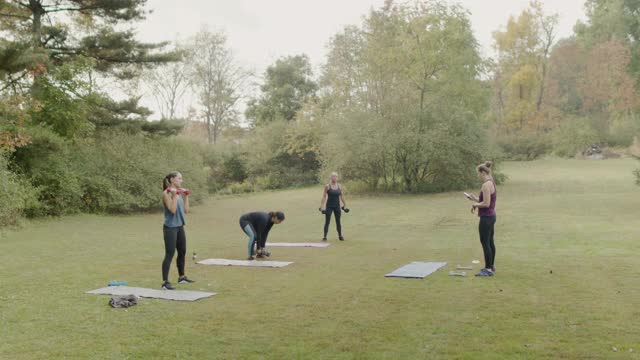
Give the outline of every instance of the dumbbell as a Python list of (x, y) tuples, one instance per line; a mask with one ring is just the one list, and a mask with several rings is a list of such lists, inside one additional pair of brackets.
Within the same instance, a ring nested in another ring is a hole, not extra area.
[[(190, 189), (186, 189), (180, 188), (176, 190), (176, 194), (178, 195), (182, 195), (184, 194), (186, 196), (190, 195)], [(168, 188), (166, 190), (167, 193), (170, 193), (172, 189)]]
[(325, 210), (321, 208), (317, 209), (323, 214), (326, 214), (326, 210)]
[(341, 209), (346, 213), (349, 213), (350, 211), (350, 209), (343, 206)]

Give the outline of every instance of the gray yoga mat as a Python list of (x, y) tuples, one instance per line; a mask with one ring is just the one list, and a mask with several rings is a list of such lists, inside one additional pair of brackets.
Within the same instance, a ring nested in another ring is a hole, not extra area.
[(307, 247), (324, 248), (330, 246), (330, 244), (325, 242), (321, 243), (315, 242), (317, 243), (304, 243), (286, 242), (282, 242), (280, 243), (268, 243), (266, 244), (270, 247)]
[(271, 261), (249, 260), (242, 260), (220, 259), (207, 259), (200, 261), (196, 264), (207, 265), (237, 266), (256, 267), (277, 267), (275, 268), (284, 267), (294, 262)]
[(414, 278), (423, 278), (431, 274), (447, 264), (446, 262), (413, 262), (409, 264), (397, 269), (390, 273), (385, 275), (385, 277), (391, 277)]
[(108, 295), (135, 295), (139, 297), (152, 298), (181, 301), (195, 301), (199, 299), (216, 295), (215, 293), (198, 291), (176, 290), (168, 290), (121, 286), (110, 286), (90, 291), (85, 292), (89, 294)]

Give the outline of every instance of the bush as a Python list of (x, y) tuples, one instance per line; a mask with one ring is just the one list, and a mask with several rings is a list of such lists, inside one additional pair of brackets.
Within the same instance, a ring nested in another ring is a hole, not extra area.
[(203, 146), (183, 140), (127, 134), (116, 131), (106, 131), (98, 133), (95, 138), (86, 139), (72, 144), (50, 131), (42, 128), (31, 130), (32, 143), (16, 150), (12, 158), (16, 170), (25, 174), (37, 190), (38, 203), (25, 209), (28, 216), (59, 215), (82, 211), (95, 212), (124, 213), (157, 209), (161, 207), (162, 178), (170, 171), (181, 171), (185, 181), (184, 185), (192, 190), (191, 200), (196, 204), (206, 196), (210, 169), (205, 163), (206, 150)]
[(627, 147), (633, 144), (635, 136), (640, 133), (640, 119), (634, 115), (630, 115), (626, 116), (623, 116), (612, 121), (606, 141), (609, 146), (618, 147)]
[(228, 193), (233, 194), (250, 193), (255, 191), (255, 185), (248, 182), (244, 182), (242, 183), (232, 183), (228, 188), (227, 186)]
[(28, 130), (28, 134), (31, 138), (31, 143), (16, 150), (12, 155), (11, 159), (17, 173), (23, 174), (37, 190), (37, 203), (32, 203), (25, 211), (26, 215), (31, 216), (58, 215), (74, 213), (79, 211), (81, 207), (82, 191), (79, 174), (69, 165), (69, 158), (72, 152), (68, 141), (47, 128), (41, 127), (35, 127)]
[(8, 169), (8, 163), (5, 156), (0, 156), (0, 189), (3, 195), (3, 204), (0, 208), (0, 226), (10, 226), (15, 225), (26, 209), (37, 207), (38, 193), (36, 189), (30, 185), (27, 179), (19, 176)]
[(597, 132), (585, 119), (580, 118), (576, 118), (567, 121), (554, 131), (552, 135), (553, 141), (553, 149), (555, 154), (562, 157), (573, 157), (583, 152), (588, 147), (593, 144), (601, 142)]
[(330, 113), (326, 118), (328, 128), (340, 130), (329, 134), (323, 144), (323, 167), (321, 180), (325, 181), (331, 171), (338, 171), (344, 180), (356, 180), (366, 183), (366, 187), (373, 192), (412, 192), (416, 193), (437, 192), (466, 188), (476, 182), (475, 166), (488, 157), (488, 147), (483, 132), (472, 114), (461, 109), (449, 108), (449, 113), (434, 111), (422, 114), (418, 119), (410, 114), (397, 113), (389, 120), (368, 112), (353, 110), (348, 112)]
[(238, 152), (232, 152), (223, 157), (222, 166), (222, 179), (223, 179), (229, 182), (236, 182), (240, 183), (244, 181), (247, 177), (247, 172), (246, 168), (245, 161)]
[(205, 166), (203, 152), (201, 145), (178, 139), (159, 138), (126, 134), (119, 132), (109, 131), (101, 134), (95, 139), (75, 145), (71, 161), (72, 165), (78, 172), (82, 172), (83, 209), (92, 212), (104, 212), (118, 213), (156, 209), (161, 206), (160, 197), (162, 186), (162, 180), (166, 174), (172, 171), (181, 171), (185, 182), (184, 186), (192, 190), (191, 200), (196, 203), (202, 200), (207, 192), (207, 180), (210, 170)]
[(257, 189), (279, 189), (294, 186), (298, 186), (316, 183), (320, 164), (317, 154), (317, 148), (319, 144), (319, 130), (316, 125), (306, 121), (288, 123), (278, 121), (259, 127), (254, 130), (245, 145), (247, 177), (250, 182), (254, 183)]
[(548, 154), (551, 150), (551, 145), (548, 136), (536, 134), (518, 134), (516, 135), (506, 135), (497, 140), (497, 143), (505, 158), (509, 160), (520, 161), (529, 161), (534, 160), (544, 155)]

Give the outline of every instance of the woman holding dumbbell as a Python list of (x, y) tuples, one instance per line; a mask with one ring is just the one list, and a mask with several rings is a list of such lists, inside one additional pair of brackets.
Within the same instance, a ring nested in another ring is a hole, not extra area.
[(338, 182), (338, 174), (334, 171), (331, 175), (329, 184), (325, 185), (319, 210), (325, 215), (325, 220), (323, 241), (327, 241), (327, 235), (331, 219), (332, 213), (335, 214), (336, 226), (340, 241), (344, 241), (344, 237), (342, 236), (341, 219), (341, 208), (340, 204), (342, 203), (342, 210), (349, 212), (349, 208), (346, 208), (346, 203), (344, 199), (343, 188)]
[(278, 211), (273, 211), (271, 212), (253, 212), (242, 215), (239, 220), (240, 226), (248, 237), (248, 260), (254, 260), (253, 253), (253, 248), (255, 243), (257, 248), (256, 252), (258, 258), (262, 258), (271, 254), (266, 248), (266, 243), (269, 232), (274, 224), (279, 224), (283, 222), (285, 218), (284, 212)]
[(162, 265), (162, 273), (163, 281), (162, 288), (168, 290), (175, 290), (173, 286), (168, 280), (169, 271), (173, 256), (176, 251), (178, 252), (177, 261), (177, 265), (179, 274), (178, 283), (184, 284), (194, 282), (185, 275), (186, 236), (184, 231), (185, 219), (185, 214), (189, 212), (189, 200), (190, 190), (181, 188), (183, 180), (182, 175), (178, 172), (172, 172), (163, 178), (163, 193), (164, 221), (163, 230), (165, 249), (165, 256)]

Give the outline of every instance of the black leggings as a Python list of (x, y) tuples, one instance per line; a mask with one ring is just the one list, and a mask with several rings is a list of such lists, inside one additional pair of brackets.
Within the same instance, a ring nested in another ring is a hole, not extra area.
[(338, 207), (330, 207), (326, 208), (325, 218), (324, 233), (324, 237), (326, 238), (331, 220), (331, 216), (333, 212), (335, 215), (337, 231), (340, 237), (341, 235), (342, 237), (341, 228), (341, 209)]
[(480, 217), (479, 228), (480, 239), (483, 249), (485, 261), (485, 268), (490, 269), (494, 266), (494, 262), (496, 253), (496, 250), (494, 242), (494, 226), (496, 222), (496, 216), (487, 217), (483, 216), (484, 217)]
[(186, 237), (183, 226), (172, 228), (164, 226), (163, 229), (165, 248), (165, 256), (162, 265), (162, 271), (163, 281), (168, 281), (168, 276), (172, 259), (176, 250), (178, 251), (177, 262), (179, 276), (184, 276), (185, 274)]

